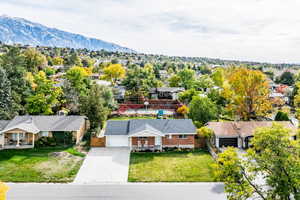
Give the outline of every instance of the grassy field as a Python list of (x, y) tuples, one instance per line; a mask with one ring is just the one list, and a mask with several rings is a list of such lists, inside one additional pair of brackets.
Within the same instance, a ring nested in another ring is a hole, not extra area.
[(173, 152), (151, 153), (131, 153), (129, 175), (128, 181), (133, 182), (214, 182), (211, 165), (215, 162), (214, 161), (209, 153), (205, 151), (197, 151), (193, 152)]
[(81, 165), (83, 160), (84, 154), (78, 152), (74, 149), (70, 148), (44, 148), (40, 149), (14, 150), (6, 150), (0, 151), (0, 181), (9, 182), (71, 182), (75, 177)]

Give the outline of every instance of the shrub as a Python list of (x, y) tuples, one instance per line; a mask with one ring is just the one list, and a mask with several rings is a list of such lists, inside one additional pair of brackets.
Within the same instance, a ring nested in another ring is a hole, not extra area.
[(206, 127), (202, 127), (198, 129), (197, 128), (197, 133), (198, 135), (206, 138), (210, 138), (213, 134), (213, 132), (210, 128)]
[(278, 111), (275, 117), (275, 121), (289, 121), (289, 117), (288, 117), (287, 113), (280, 111)]
[(57, 144), (54, 138), (50, 137), (42, 137), (38, 139), (35, 144), (36, 147), (53, 147), (57, 145)]

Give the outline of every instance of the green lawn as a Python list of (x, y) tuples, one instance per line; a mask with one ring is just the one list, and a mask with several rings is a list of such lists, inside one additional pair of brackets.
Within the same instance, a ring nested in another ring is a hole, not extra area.
[(133, 182), (214, 182), (211, 165), (215, 162), (214, 161), (209, 153), (205, 151), (196, 151), (194, 152), (173, 152), (151, 153), (131, 153), (129, 175), (128, 181)]
[[(69, 182), (73, 181), (82, 163), (84, 154), (82, 154), (71, 148), (43, 148), (39, 149), (15, 150), (6, 150), (0, 151), (0, 181), (9, 182)], [(54, 154), (55, 152), (60, 152)]]
[(113, 116), (115, 117), (110, 117), (109, 120), (123, 120), (138, 119), (156, 119), (156, 117), (146, 116), (133, 117), (121, 116)]

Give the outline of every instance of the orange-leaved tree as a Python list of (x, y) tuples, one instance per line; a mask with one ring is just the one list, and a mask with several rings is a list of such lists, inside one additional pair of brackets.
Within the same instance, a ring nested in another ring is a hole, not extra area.
[(243, 120), (248, 120), (266, 116), (267, 112), (271, 110), (272, 107), (269, 98), (269, 83), (267, 79), (265, 74), (257, 70), (253, 70), (242, 67), (236, 67), (238, 68), (231, 69), (227, 75), (227, 79), (224, 84), (223, 89), (224, 87), (223, 94), (228, 102), (227, 109), (237, 116)]

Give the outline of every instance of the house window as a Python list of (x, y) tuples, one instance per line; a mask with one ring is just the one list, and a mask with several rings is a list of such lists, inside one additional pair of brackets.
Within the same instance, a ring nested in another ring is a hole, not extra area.
[(41, 131), (40, 135), (42, 136), (40, 137), (48, 137), (49, 136), (49, 132), (47, 131)]
[(187, 139), (187, 135), (179, 135), (179, 137), (178, 135), (179, 139)]

